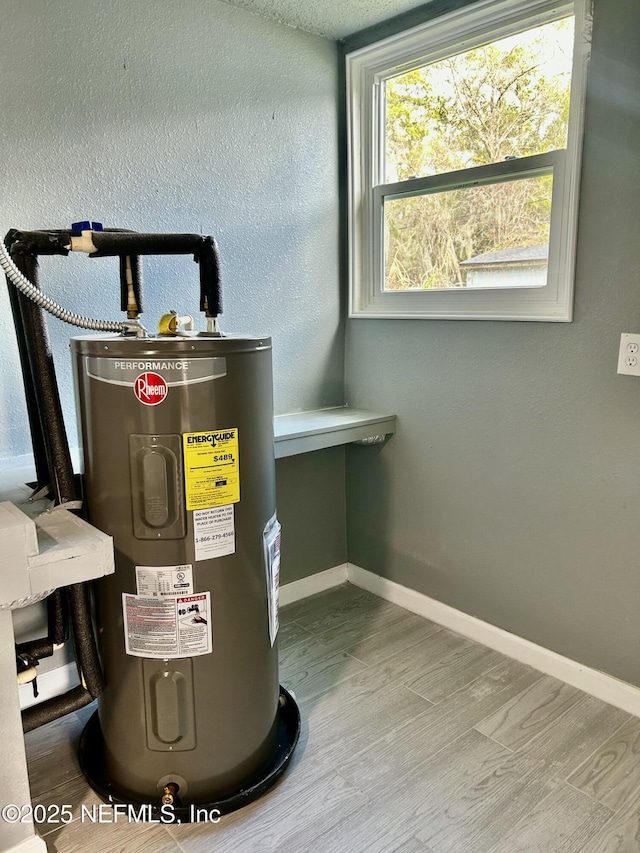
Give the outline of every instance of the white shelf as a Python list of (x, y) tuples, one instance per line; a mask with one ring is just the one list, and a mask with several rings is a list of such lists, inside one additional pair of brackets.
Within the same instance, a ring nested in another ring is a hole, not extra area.
[(276, 459), (377, 437), (395, 433), (396, 416), (345, 407), (337, 407), (326, 409), (276, 416), (274, 420), (275, 446)]

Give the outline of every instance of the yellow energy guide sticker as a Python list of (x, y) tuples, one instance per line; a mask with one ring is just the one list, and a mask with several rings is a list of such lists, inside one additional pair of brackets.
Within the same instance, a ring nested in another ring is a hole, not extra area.
[(240, 491), (238, 445), (238, 428), (232, 428), (201, 432), (187, 433), (183, 435), (186, 504), (187, 510), (198, 510), (227, 505), (238, 502), (240, 498)]

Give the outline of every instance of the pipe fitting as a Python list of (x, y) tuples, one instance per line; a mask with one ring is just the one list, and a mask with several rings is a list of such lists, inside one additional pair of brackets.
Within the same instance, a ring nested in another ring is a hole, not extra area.
[(174, 805), (174, 804), (179, 787), (177, 784), (172, 782), (165, 785), (163, 789), (162, 800), (162, 805)]
[(68, 248), (72, 251), (80, 251), (89, 254), (93, 253), (97, 251), (93, 241), (93, 230), (82, 230), (80, 236), (71, 236), (70, 243)]

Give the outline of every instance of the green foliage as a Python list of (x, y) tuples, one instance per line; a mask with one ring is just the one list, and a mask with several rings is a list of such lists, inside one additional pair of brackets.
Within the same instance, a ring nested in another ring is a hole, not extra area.
[[(565, 147), (569, 111), (570, 73), (555, 73), (560, 64), (549, 60), (548, 38), (556, 39), (562, 50), (570, 55), (572, 22), (561, 21), (539, 28), (537, 38), (524, 38), (521, 43), (497, 42), (400, 75), (386, 82), (386, 156), (388, 181), (449, 172), (500, 161), (512, 157), (524, 157)], [(494, 249), (535, 245), (547, 241), (551, 200), (551, 177), (545, 177), (453, 191), (390, 202), (386, 205), (386, 244), (387, 288), (396, 289), (463, 286), (459, 262)]]

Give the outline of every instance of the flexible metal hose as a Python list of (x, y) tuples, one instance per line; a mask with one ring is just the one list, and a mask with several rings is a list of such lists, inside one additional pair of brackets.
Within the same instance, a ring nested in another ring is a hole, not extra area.
[(116, 321), (100, 320), (85, 317), (70, 311), (61, 306), (33, 285), (21, 272), (14, 263), (3, 240), (0, 238), (0, 265), (8, 278), (23, 294), (43, 309), (62, 321), (81, 328), (97, 331), (122, 333), (125, 324)]

